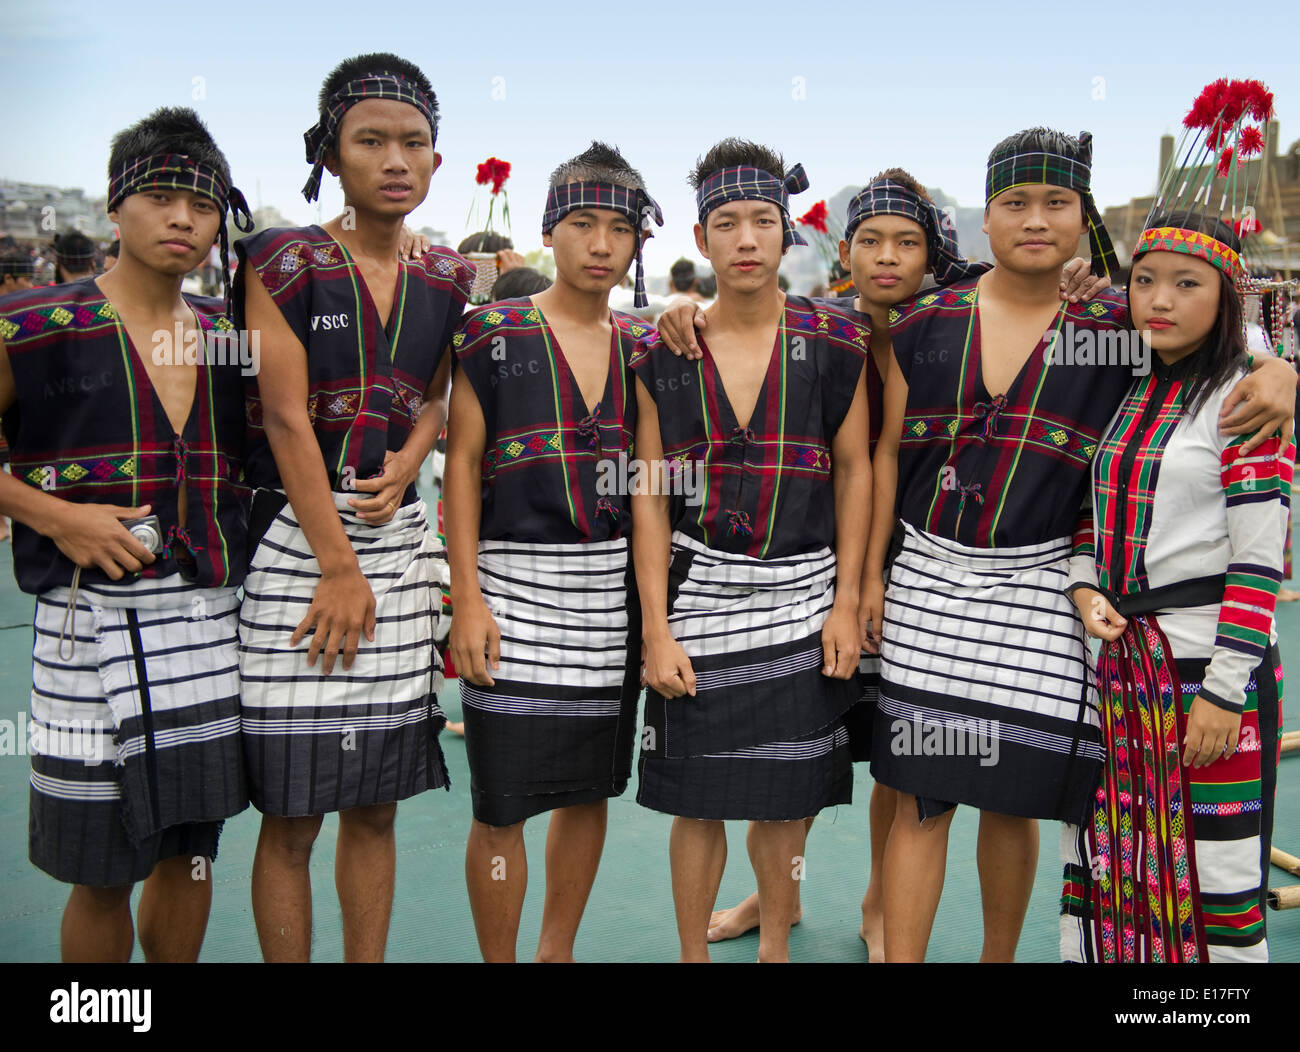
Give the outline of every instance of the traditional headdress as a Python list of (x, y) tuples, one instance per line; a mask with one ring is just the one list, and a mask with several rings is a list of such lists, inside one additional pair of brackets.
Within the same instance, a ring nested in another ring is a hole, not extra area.
[(986, 205), (999, 194), (1020, 186), (1045, 184), (1065, 187), (1081, 194), (1088, 223), (1093, 273), (1098, 276), (1114, 273), (1118, 263), (1112, 244), (1090, 190), (1092, 135), (1085, 131), (1078, 136), (1081, 159), (1072, 158), (1060, 153), (1038, 150), (1010, 153), (990, 158), (986, 176)]
[(311, 173), (303, 189), (304, 196), (309, 203), (317, 198), (328, 149), (335, 143), (342, 118), (349, 108), (366, 99), (386, 99), (407, 103), (417, 108), (429, 122), (432, 140), (436, 142), (436, 128), (435, 101), (415, 83), (401, 73), (377, 71), (347, 82), (330, 97), (318, 122), (304, 134), (307, 161), (312, 164)]
[(985, 270), (984, 264), (967, 262), (959, 253), (954, 223), (933, 202), (920, 197), (905, 185), (886, 178), (878, 178), (869, 184), (852, 199), (849, 207), (844, 239), (851, 242), (855, 231), (862, 221), (874, 215), (894, 215), (907, 218), (919, 224), (925, 232), (928, 252), (927, 266), (940, 286), (947, 285)]
[[(1203, 88), (1184, 120), (1184, 132), (1161, 181), (1143, 232), (1134, 250), (1134, 258), (1150, 251), (1181, 252), (1209, 262), (1229, 277), (1240, 292), (1247, 292), (1248, 278), (1238, 250), (1198, 228), (1212, 226), (1207, 220), (1220, 219), (1241, 238), (1259, 229), (1252, 203), (1262, 180), (1263, 164), (1257, 164), (1253, 185), (1247, 160), (1263, 154), (1268, 122), (1273, 117), (1273, 94), (1259, 80), (1229, 80), (1221, 78)], [(1185, 225), (1152, 225), (1159, 217), (1176, 215)]]
[(226, 180), (217, 168), (180, 154), (157, 154), (131, 158), (110, 173), (106, 212), (113, 212), (127, 195), (154, 189), (186, 190), (212, 200), (220, 210), (219, 241), (224, 289), (228, 308), (231, 301), (231, 286), (228, 261), (229, 249), (225, 218), (228, 209), (237, 228), (246, 233), (253, 229), (253, 222), (244, 194)]
[(612, 210), (622, 214), (630, 221), (637, 232), (635, 290), (635, 307), (642, 308), (648, 304), (644, 281), (641, 232), (653, 236), (652, 225), (663, 226), (663, 217), (659, 206), (643, 188), (632, 188), (604, 181), (578, 181), (551, 187), (548, 193), (542, 223), (542, 234), (549, 234), (568, 213), (586, 208)]
[(777, 205), (780, 211), (783, 231), (783, 248), (808, 244), (792, 224), (789, 211), (789, 196), (807, 190), (809, 182), (801, 164), (795, 164), (783, 178), (753, 166), (738, 166), (725, 168), (711, 174), (701, 184), (696, 193), (699, 223), (704, 226), (708, 214), (725, 203), (737, 200), (763, 200)]

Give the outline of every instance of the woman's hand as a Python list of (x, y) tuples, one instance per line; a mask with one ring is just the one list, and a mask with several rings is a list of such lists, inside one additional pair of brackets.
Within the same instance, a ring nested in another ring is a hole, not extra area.
[(1079, 612), (1086, 631), (1090, 636), (1109, 642), (1117, 640), (1122, 634), (1127, 623), (1125, 619), (1116, 612), (1105, 596), (1096, 590), (1088, 588), (1078, 588), (1072, 594), (1072, 598)]
[(1236, 752), (1240, 730), (1241, 714), (1228, 711), (1198, 695), (1193, 702), (1187, 718), (1187, 730), (1184, 741), (1183, 765), (1198, 768), (1204, 767)]

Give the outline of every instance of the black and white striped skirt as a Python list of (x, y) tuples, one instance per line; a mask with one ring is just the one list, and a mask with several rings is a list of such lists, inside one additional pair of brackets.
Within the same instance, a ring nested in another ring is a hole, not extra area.
[(927, 816), (958, 803), (1021, 817), (1078, 820), (1087, 806), (1103, 754), (1091, 657), (1075, 607), (1063, 591), (1068, 581), (1069, 538), (1018, 548), (971, 548), (907, 527), (903, 548), (894, 563), (886, 593), (880, 693), (873, 730), (871, 775), (881, 783), (919, 797)]
[(344, 670), (341, 655), (329, 677), (322, 674), (322, 661), (307, 667), (308, 637), (292, 650), (288, 641), (307, 611), (320, 578), (320, 568), (288, 503), (273, 520), (256, 550), (246, 580), (240, 620), (240, 667), (243, 685), (243, 731), (250, 799), (263, 814), (304, 816), (402, 800), (420, 792), (449, 785), (437, 737), (446, 719), (436, 700), (443, 676), (432, 636), (440, 599), (431, 567), (438, 547), (421, 500), (401, 507), (389, 523), (374, 526), (359, 519), (346, 504), (349, 494), (335, 493), (336, 507), (376, 601), (374, 642), (362, 638), (351, 670)]
[(61, 657), (59, 646), (70, 590), (55, 588), (37, 598), (35, 617), (30, 734), (29, 854), (33, 863), (60, 881), (93, 886), (119, 886), (145, 879), (158, 861), (177, 855), (214, 857), (222, 821), (244, 809), (248, 803), (241, 751), (237, 641), (237, 596), (234, 588), (199, 588), (176, 576), (80, 591)]
[(475, 819), (491, 825), (507, 826), (552, 809), (621, 795), (630, 777), (639, 689), (640, 620), (627, 537), (608, 541), (557, 545), (486, 541), (479, 543), (478, 576), (483, 597), (501, 632), (499, 667), (488, 670), (495, 685), (481, 688), (460, 677)]
[(641, 756), (638, 802), (657, 811), (699, 819), (797, 820), (851, 799), (852, 773), (847, 734), (840, 717), (859, 698), (857, 680), (839, 680), (824, 676), (821, 631), (834, 601), (835, 557), (829, 549), (781, 559), (764, 560), (715, 551), (675, 531), (668, 594), (670, 630), (691, 660), (698, 693), (673, 700), (648, 690)]

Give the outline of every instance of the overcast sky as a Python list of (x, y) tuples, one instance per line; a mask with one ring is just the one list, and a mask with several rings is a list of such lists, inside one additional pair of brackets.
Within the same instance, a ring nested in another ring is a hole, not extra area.
[(207, 121), (251, 204), (272, 204), (297, 223), (335, 215), (343, 203), (335, 179), (325, 176), (320, 213), (300, 196), (308, 171), (301, 134), (314, 122), (319, 82), (340, 59), (367, 50), (391, 50), (422, 66), (435, 87), (443, 115), (438, 144), (445, 162), (411, 224), (445, 230), (453, 244), (466, 232), (477, 162), (496, 155), (515, 166), (508, 188), (516, 244), (536, 248), (547, 174), (595, 137), (616, 143), (643, 173), (666, 215), (666, 226), (646, 247), (647, 266), (656, 274), (693, 249), (694, 201), (685, 178), (694, 158), (723, 135), (742, 135), (770, 144), (807, 169), (812, 188), (792, 201), (796, 214), (847, 185), (861, 185), (880, 169), (898, 164), (967, 205), (982, 205), (984, 162), (991, 145), (1013, 131), (1036, 124), (1095, 134), (1094, 189), (1102, 208), (1153, 189), (1161, 133), (1175, 131), (1201, 85), (1220, 75), (1265, 79), (1277, 96), (1283, 150), (1297, 137), (1300, 91), (1295, 28), (1275, 5), (1245, 18), (1239, 30), (1221, 3), (1180, 2), (1176, 18), (1134, 2), (821, 5), (864, 14), (816, 15), (814, 5), (750, 2), (743, 17), (692, 3), (582, 3), (271, 4), (237, 0), (180, 7), (61, 2), (22, 5), (6, 0), (0, 19), (0, 72), (6, 103), (0, 110), (0, 178), (74, 186), (102, 195), (111, 134), (159, 105), (193, 105)]

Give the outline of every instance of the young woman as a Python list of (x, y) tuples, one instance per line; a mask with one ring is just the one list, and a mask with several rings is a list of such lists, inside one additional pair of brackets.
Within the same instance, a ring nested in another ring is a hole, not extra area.
[(1236, 286), (1240, 245), (1229, 228), (1216, 219), (1182, 213), (1154, 218), (1139, 243), (1128, 293), (1132, 323), (1153, 350), (1151, 373), (1137, 378), (1101, 440), (1093, 466), (1095, 560), (1075, 559), (1070, 590), (1089, 633), (1104, 641), (1097, 668), (1105, 762), (1090, 817), (1063, 832), (1066, 861), (1061, 946), (1064, 959), (1091, 961), (1267, 961), (1263, 903), (1277, 765), (1282, 679), (1272, 614), (1282, 572), (1295, 446), (1274, 436), (1244, 455), (1245, 436), (1220, 435), (1219, 412), (1231, 388), (1249, 368)]

